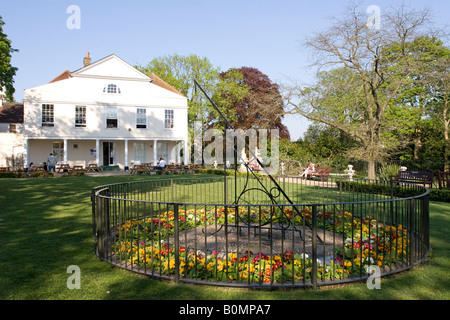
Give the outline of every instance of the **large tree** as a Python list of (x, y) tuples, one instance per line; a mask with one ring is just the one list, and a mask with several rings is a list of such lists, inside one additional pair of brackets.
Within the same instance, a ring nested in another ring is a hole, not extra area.
[(203, 93), (194, 85), (194, 80), (196, 80), (209, 97), (214, 97), (216, 104), (222, 113), (228, 118), (233, 119), (233, 115), (232, 110), (229, 106), (229, 99), (238, 100), (247, 92), (246, 88), (240, 84), (239, 80), (240, 74), (232, 73), (225, 77), (221, 77), (219, 67), (214, 66), (206, 57), (200, 57), (194, 54), (185, 56), (174, 54), (155, 58), (149, 62), (146, 66), (135, 66), (142, 72), (148, 75), (155, 74), (186, 96), (188, 100), (188, 111), (189, 127), (192, 135), (193, 134), (194, 122), (201, 123), (203, 131), (208, 128), (213, 124), (216, 123), (219, 116)]
[[(416, 70), (421, 72), (416, 74), (412, 73), (402, 86), (398, 94), (392, 101), (390, 108), (387, 109), (385, 116), (387, 129), (384, 134), (400, 141), (402, 145), (410, 145), (412, 149), (412, 158), (418, 160), (420, 151), (423, 146), (424, 137), (429, 134), (430, 128), (435, 127), (434, 120), (430, 115), (436, 96), (441, 89), (441, 81), (445, 73), (445, 69), (444, 62), (450, 58), (450, 50), (444, 46), (440, 39), (432, 38), (428, 36), (424, 36), (415, 39), (407, 48), (410, 56), (414, 56), (416, 61), (421, 62), (421, 67)], [(387, 50), (393, 55), (397, 55), (401, 51), (405, 49), (395, 44), (393, 47)], [(399, 67), (404, 68), (400, 63)]]
[(225, 79), (235, 72), (242, 74), (242, 78), (238, 81), (248, 89), (244, 96), (239, 96), (238, 99), (230, 99), (230, 108), (233, 110), (234, 118), (233, 124), (236, 129), (242, 129), (246, 130), (251, 128), (256, 129), (279, 129), (279, 134), (281, 139), (290, 139), (289, 129), (282, 123), (284, 115), (284, 103), (277, 84), (271, 81), (269, 77), (256, 68), (250, 67), (242, 67), (238, 69), (231, 69), (221, 74), (221, 78)]
[[(385, 144), (393, 141), (383, 140), (383, 128), (385, 113), (406, 83), (410, 81), (412, 75), (421, 73), (425, 63), (409, 52), (414, 40), (427, 34), (433, 36), (435, 33), (432, 27), (429, 10), (414, 10), (404, 6), (383, 12), (381, 28), (375, 28), (367, 22), (367, 13), (357, 5), (352, 5), (344, 13), (337, 17), (331, 27), (324, 31), (316, 34), (305, 42), (306, 47), (311, 50), (316, 59), (314, 65), (322, 70), (333, 70), (330, 74), (319, 73), (319, 81), (328, 85), (326, 89), (316, 85), (311, 88), (293, 87), (286, 91), (287, 112), (298, 113), (312, 120), (324, 123), (347, 133), (359, 141), (360, 147), (354, 155), (368, 161), (368, 178), (375, 178), (375, 162), (383, 159), (389, 146)], [(395, 46), (399, 48), (394, 54), (390, 49)]]
[(435, 85), (434, 87), (435, 91), (435, 98), (431, 106), (430, 114), (433, 118), (439, 131), (440, 131), (444, 139), (444, 159), (445, 171), (450, 171), (450, 50), (448, 49), (448, 54), (441, 57), (437, 63), (438, 71), (434, 73)]
[(6, 100), (10, 102), (14, 101), (13, 95), (15, 91), (14, 85), (14, 77), (18, 68), (11, 66), (11, 54), (19, 50), (11, 48), (11, 40), (8, 39), (6, 34), (3, 31), (3, 25), (5, 24), (0, 14), (0, 93), (4, 87), (5, 89)]

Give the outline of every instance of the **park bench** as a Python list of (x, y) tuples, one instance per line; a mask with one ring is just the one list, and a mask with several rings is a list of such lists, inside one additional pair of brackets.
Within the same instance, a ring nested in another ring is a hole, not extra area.
[(434, 178), (433, 172), (429, 172), (409, 171), (399, 171), (397, 175), (391, 175), (390, 178), (391, 181), (395, 181), (412, 183), (419, 184), (425, 186), (429, 185), (428, 186), (432, 189), (433, 181), (433, 176)]
[(329, 175), (330, 175), (331, 167), (315, 167), (315, 169), (313, 173), (309, 175), (308, 176), (316, 178), (320, 178), (321, 181), (328, 181)]
[(446, 172), (438, 171), (438, 181), (439, 189), (441, 190), (446, 189), (450, 189), (450, 172)]

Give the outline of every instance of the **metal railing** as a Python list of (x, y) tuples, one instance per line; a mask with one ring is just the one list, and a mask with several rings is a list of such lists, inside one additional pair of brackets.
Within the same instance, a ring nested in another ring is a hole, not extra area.
[(274, 177), (294, 204), (287, 202), (269, 179), (257, 181), (248, 177), (210, 177), (195, 178), (157, 179), (100, 186), (92, 190), (93, 230), (98, 258), (116, 266), (154, 277), (176, 281), (211, 285), (262, 288), (285, 287), (312, 287), (366, 280), (377, 270), (381, 276), (408, 270), (427, 258), (430, 249), (428, 189), (412, 184), (383, 181), (331, 179), (326, 182), (304, 180), (297, 177)]

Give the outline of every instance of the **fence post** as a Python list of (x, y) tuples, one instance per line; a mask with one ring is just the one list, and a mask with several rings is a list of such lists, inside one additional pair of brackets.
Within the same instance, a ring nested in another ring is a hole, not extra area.
[(175, 253), (175, 281), (178, 282), (180, 277), (179, 258), (179, 214), (178, 205), (179, 204), (175, 203), (173, 204), (174, 208), (174, 243), (175, 249), (174, 247)]
[(313, 289), (316, 290), (317, 288), (317, 209), (316, 205), (313, 205), (312, 208), (312, 261), (312, 273), (311, 278)]
[(415, 256), (415, 236), (414, 232), (415, 228), (415, 198), (413, 198), (409, 200), (409, 208), (410, 206), (409, 215), (409, 222), (408, 231), (410, 242), (410, 253), (409, 260), (410, 266), (414, 266)]

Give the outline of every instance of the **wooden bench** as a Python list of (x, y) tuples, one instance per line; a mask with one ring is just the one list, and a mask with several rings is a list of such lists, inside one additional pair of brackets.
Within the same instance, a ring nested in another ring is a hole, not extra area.
[(434, 178), (433, 172), (429, 172), (409, 171), (399, 171), (397, 175), (391, 175), (390, 178), (391, 181), (395, 181), (412, 183), (419, 184), (425, 186), (429, 185), (428, 186), (432, 189), (433, 181), (433, 176)]
[(328, 181), (330, 172), (331, 171), (331, 167), (315, 167), (315, 169), (313, 173), (312, 174), (308, 174), (309, 177), (320, 178), (321, 181)]
[(441, 190), (446, 189), (450, 189), (450, 172), (446, 172), (438, 171), (438, 181), (439, 189)]

